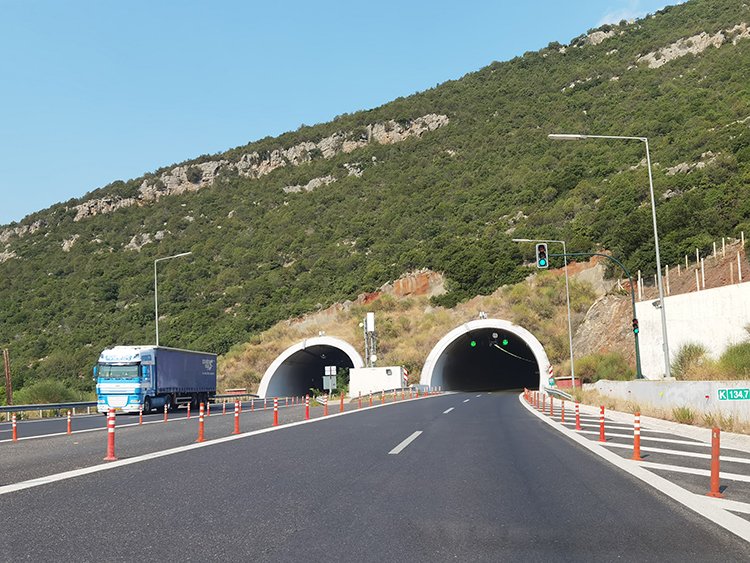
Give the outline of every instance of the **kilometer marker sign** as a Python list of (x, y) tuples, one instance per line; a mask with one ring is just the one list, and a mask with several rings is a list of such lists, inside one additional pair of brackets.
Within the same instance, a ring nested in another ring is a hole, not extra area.
[(750, 400), (750, 388), (731, 388), (727, 389), (718, 389), (718, 400)]

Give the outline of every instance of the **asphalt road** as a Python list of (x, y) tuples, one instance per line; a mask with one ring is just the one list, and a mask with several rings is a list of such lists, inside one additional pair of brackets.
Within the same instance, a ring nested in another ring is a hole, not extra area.
[[(448, 395), (373, 409), (231, 441), (16, 492), (0, 495), (0, 560), (132, 560), (319, 561), (675, 561), (748, 561), (750, 556), (748, 544), (601, 460), (557, 433), (521, 406), (515, 393), (473, 394)], [(388, 453), (420, 431), (397, 455)]]

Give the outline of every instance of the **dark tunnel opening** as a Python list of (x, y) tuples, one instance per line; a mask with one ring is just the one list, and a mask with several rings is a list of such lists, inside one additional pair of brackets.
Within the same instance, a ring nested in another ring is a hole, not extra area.
[(527, 388), (539, 389), (539, 368), (538, 363), (531, 349), (525, 341), (516, 334), (495, 328), (482, 328), (467, 332), (449, 344), (436, 363), (435, 369), (446, 391), (486, 391)]
[(349, 356), (341, 349), (328, 345), (314, 345), (298, 351), (287, 358), (278, 368), (271, 379), (267, 389), (266, 396), (300, 396), (310, 393), (311, 389), (323, 390), (323, 378), (326, 366), (335, 366), (339, 368), (353, 368), (354, 366)]

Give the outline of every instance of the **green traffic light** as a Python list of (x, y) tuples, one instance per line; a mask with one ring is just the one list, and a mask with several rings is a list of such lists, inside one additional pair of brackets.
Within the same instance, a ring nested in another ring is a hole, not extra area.
[(477, 346), (477, 342), (475, 340), (471, 340), (470, 342), (470, 346), (473, 348)]
[(542, 267), (546, 266), (547, 262), (545, 259), (540, 259), (539, 262), (539, 266)]

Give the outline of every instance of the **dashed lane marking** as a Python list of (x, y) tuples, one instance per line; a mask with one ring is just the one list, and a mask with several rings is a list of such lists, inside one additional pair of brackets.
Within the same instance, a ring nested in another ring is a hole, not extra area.
[(470, 401), (470, 399), (466, 399), (462, 402), (465, 403), (466, 403)]
[(447, 414), (454, 410), (454, 407), (451, 407), (449, 408), (443, 412), (443, 414)]
[(423, 431), (416, 431), (413, 433), (394, 448), (389, 452), (389, 455), (397, 455), (417, 438)]

